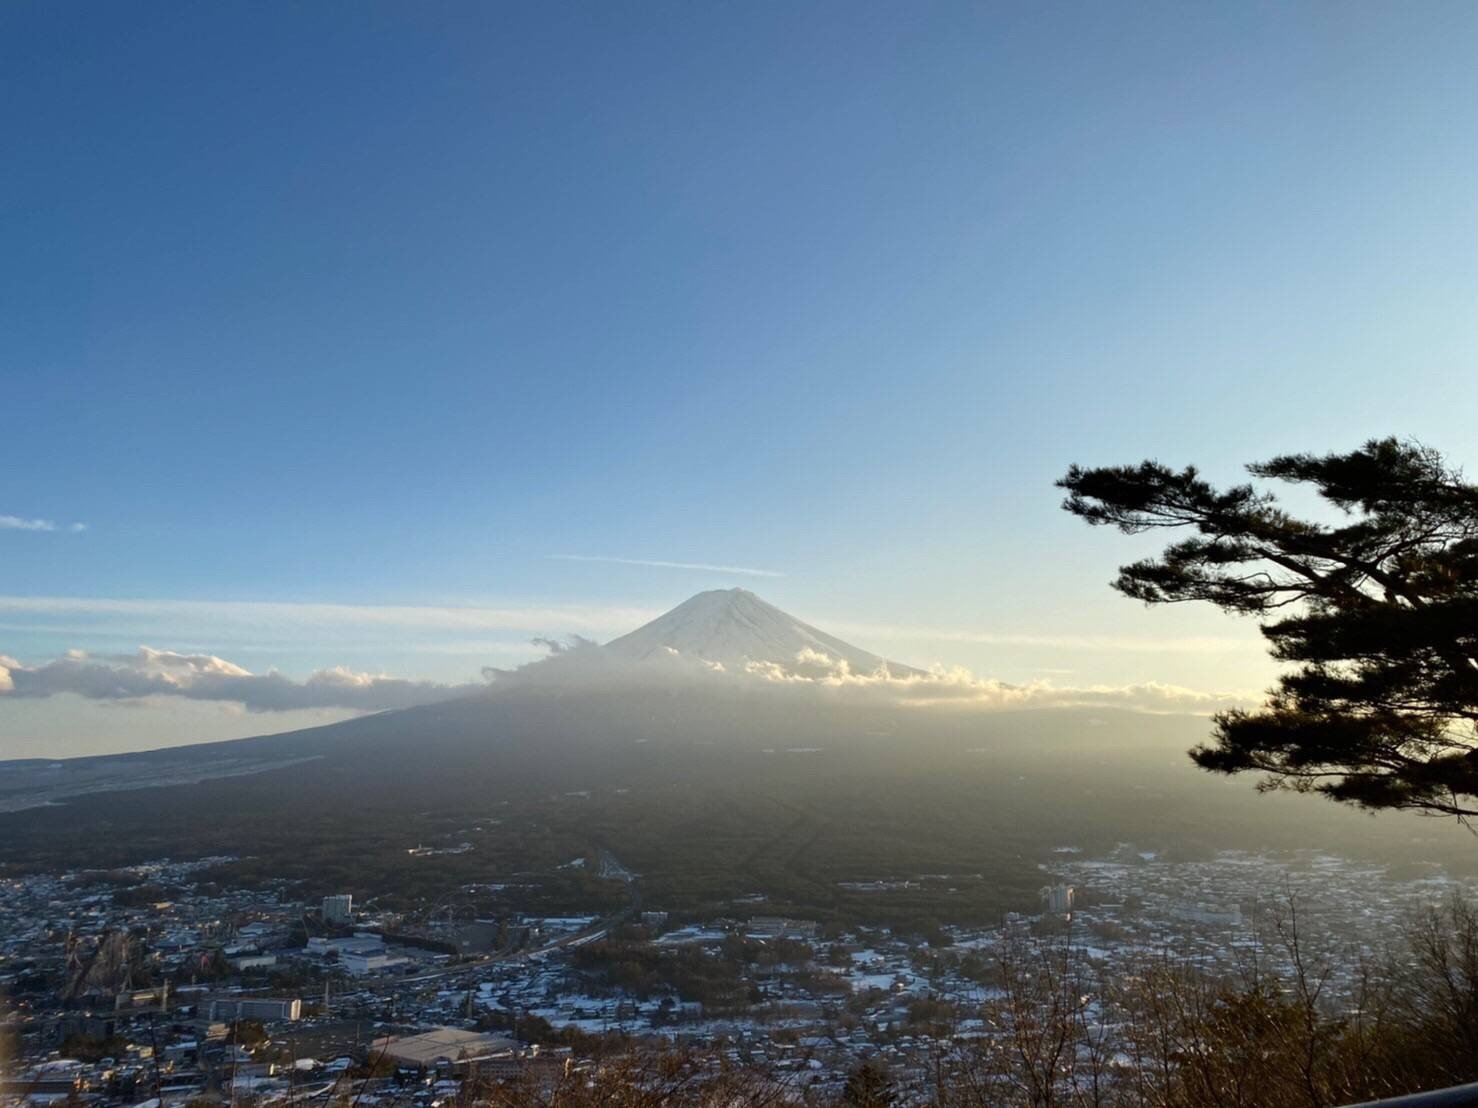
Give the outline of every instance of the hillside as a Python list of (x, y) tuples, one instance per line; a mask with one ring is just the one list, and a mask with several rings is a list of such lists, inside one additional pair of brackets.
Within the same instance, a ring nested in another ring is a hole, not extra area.
[[(48, 806), (0, 814), (0, 864), (16, 868), (110, 866), (160, 857), (234, 855), (233, 881), (285, 877), (318, 892), (344, 888), (408, 905), (472, 882), (514, 882), (559, 906), (576, 907), (613, 894), (601, 881), (561, 865), (606, 850), (640, 874), (648, 903), (699, 914), (729, 912), (745, 897), (764, 895), (774, 907), (801, 913), (880, 919), (921, 912), (942, 918), (975, 919), (1033, 904), (1041, 865), (1062, 845), (1106, 853), (1121, 841), (1191, 857), (1220, 848), (1318, 847), (1390, 861), (1473, 866), (1470, 839), (1451, 825), (1389, 815), (1375, 819), (1305, 797), (1257, 795), (1245, 782), (1213, 778), (1191, 767), (1183, 751), (1206, 733), (1202, 717), (1093, 709), (983, 711), (948, 703), (923, 705), (877, 699), (871, 687), (739, 676), (729, 667), (755, 661), (777, 666), (807, 650), (863, 668), (882, 660), (786, 616), (746, 592), (703, 593), (662, 618), (604, 647), (583, 645), (502, 677), (483, 693), (297, 732), (125, 756), (0, 767), (0, 803), (41, 796)], [(463, 854), (409, 857), (409, 848), (465, 843)], [(858, 893), (841, 882), (905, 882), (888, 893)]]

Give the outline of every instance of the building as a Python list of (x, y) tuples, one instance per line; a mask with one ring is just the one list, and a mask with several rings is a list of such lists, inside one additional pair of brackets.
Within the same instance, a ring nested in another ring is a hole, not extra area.
[(346, 925), (352, 922), (353, 916), (353, 905), (352, 894), (340, 894), (324, 897), (322, 901), (321, 915), (325, 923)]
[(295, 998), (230, 998), (213, 1000), (209, 1008), (209, 1019), (229, 1021), (238, 1019), (259, 1020), (264, 1022), (293, 1021), (301, 1018), (302, 1000)]
[(1171, 914), (1175, 917), (1188, 922), (1213, 925), (1240, 926), (1242, 919), (1240, 905), (1219, 906), (1204, 904), (1184, 904), (1171, 907)]
[(108, 995), (98, 993), (61, 999), (57, 1016), (48, 1026), (52, 1041), (61, 1042), (74, 1033), (100, 1038), (109, 1038), (122, 1033), (125, 1026), (136, 1021), (151, 1020), (170, 1012), (170, 989), (167, 981), (157, 987), (146, 989), (128, 989)]
[(382, 1057), (397, 1066), (424, 1071), (446, 1064), (455, 1069), (472, 1069), (483, 1063), (512, 1058), (515, 1052), (516, 1043), (507, 1037), (448, 1027), (440, 1027), (415, 1035), (386, 1037), (373, 1041), (370, 1052), (370, 1059)]
[(410, 959), (402, 955), (390, 953), (386, 946), (384, 936), (372, 933), (357, 932), (351, 936), (313, 936), (308, 939), (305, 950), (309, 954), (337, 960), (338, 964), (349, 973), (356, 976), (373, 973), (410, 963)]
[(1069, 916), (1072, 912), (1075, 896), (1075, 890), (1073, 886), (1059, 883), (1041, 888), (1040, 895), (1043, 906), (1044, 913), (1061, 916)]
[(382, 935), (366, 932), (357, 932), (353, 935), (335, 937), (313, 936), (308, 939), (305, 949), (310, 953), (321, 955), (372, 952), (382, 949), (386, 943)]
[(287, 931), (284, 927), (264, 921), (255, 921), (242, 926), (237, 932), (238, 941), (246, 945), (259, 949), (286, 939)]
[(74, 1103), (83, 1086), (80, 1073), (73, 1071), (51, 1069), (30, 1076), (10, 1077), (0, 1076), (0, 1101), (7, 1103), (45, 1104), (55, 1102)]
[(808, 939), (815, 938), (819, 930), (819, 925), (814, 921), (796, 920), (779, 917), (751, 917), (744, 932), (751, 937), (764, 938), (785, 938)]
[(409, 964), (411, 960), (406, 957), (394, 954), (383, 948), (366, 951), (343, 951), (339, 957), (339, 964), (345, 971), (354, 976), (362, 976)]

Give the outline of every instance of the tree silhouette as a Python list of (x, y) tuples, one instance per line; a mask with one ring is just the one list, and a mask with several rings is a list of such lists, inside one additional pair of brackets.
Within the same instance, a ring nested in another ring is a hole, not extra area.
[(848, 1076), (841, 1095), (841, 1103), (849, 1108), (886, 1108), (896, 1102), (886, 1066), (879, 1059), (868, 1059), (859, 1063)]
[(1258, 615), (1273, 658), (1291, 664), (1260, 710), (1219, 713), (1211, 741), (1190, 751), (1199, 766), (1221, 773), (1262, 772), (1261, 788), (1287, 787), (1370, 808), (1400, 808), (1465, 818), (1478, 814), (1478, 499), (1478, 490), (1435, 451), (1415, 443), (1384, 438), (1345, 454), (1281, 456), (1247, 468), (1254, 477), (1311, 487), (1331, 509), (1329, 521), (1298, 518), (1280, 508), (1273, 494), (1248, 484), (1217, 491), (1191, 467), (1177, 472), (1157, 463), (1089, 469), (1073, 465), (1057, 485), (1069, 492), (1063, 508), (1095, 525), (1111, 525), (1130, 535), (1161, 529), (1192, 531), (1157, 557), (1122, 566), (1113, 587), (1148, 604), (1206, 601), (1231, 612)]

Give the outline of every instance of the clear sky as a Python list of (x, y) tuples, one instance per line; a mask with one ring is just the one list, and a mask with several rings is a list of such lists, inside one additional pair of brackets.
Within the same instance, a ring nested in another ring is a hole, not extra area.
[[(1253, 628), (1210, 612), (1142, 609), (1105, 588), (1115, 566), (1145, 548), (1063, 515), (1052, 482), (1070, 462), (1193, 461), (1221, 480), (1272, 452), (1350, 448), (1371, 435), (1416, 435), (1474, 469), (1478, 404), (1478, 5), (1454, 4), (739, 4), (15, 3), (0, 6), (0, 456), (0, 655), (34, 668), (76, 649), (101, 657), (151, 649), (214, 654), (243, 669), (302, 677), (329, 667), (454, 683), (534, 655), (532, 635), (616, 635), (700, 589), (740, 585), (866, 648), (917, 664), (958, 664), (1003, 680), (1255, 691), (1270, 676)], [(58, 755), (278, 730), (324, 714), (68, 695), (0, 698), (0, 756)]]

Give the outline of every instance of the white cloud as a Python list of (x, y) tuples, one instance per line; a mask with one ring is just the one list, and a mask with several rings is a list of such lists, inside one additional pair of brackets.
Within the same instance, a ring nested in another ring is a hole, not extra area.
[(35, 518), (31, 519), (5, 514), (0, 514), (0, 530), (12, 530), (42, 532), (52, 532), (60, 530), (79, 532), (85, 530), (87, 525), (82, 523), (74, 523), (62, 527), (52, 520)]
[(769, 578), (777, 578), (785, 576), (783, 572), (755, 568), (727, 565), (627, 558), (607, 556), (564, 554), (550, 554), (548, 559), (575, 562), (600, 563), (720, 573)]
[[(550, 655), (512, 670), (485, 669), (495, 693), (524, 687), (571, 688), (723, 684), (881, 707), (942, 710), (991, 711), (1079, 707), (1117, 708), (1159, 714), (1202, 714), (1254, 703), (1260, 698), (1248, 692), (1209, 692), (1156, 682), (1127, 685), (1058, 685), (1042, 679), (1019, 685), (976, 676), (962, 668), (895, 674), (884, 668), (874, 672), (856, 672), (845, 662), (808, 648), (786, 663), (752, 662), (737, 670), (676, 653), (639, 661), (616, 658), (591, 641), (576, 637), (565, 642), (534, 640)], [(366, 712), (415, 706), (487, 690), (486, 684), (445, 684), (360, 672), (341, 666), (319, 669), (300, 682), (274, 671), (259, 674), (213, 654), (164, 651), (145, 646), (130, 654), (94, 655), (75, 650), (44, 664), (28, 665), (0, 654), (0, 698), (37, 699), (66, 693), (93, 700), (120, 703), (163, 703), (172, 698), (237, 705), (252, 713), (334, 708)]]
[(846, 662), (807, 648), (788, 662), (752, 662), (737, 670), (672, 652), (638, 661), (616, 659), (595, 644), (576, 639), (542, 659), (510, 671), (487, 671), (496, 688), (583, 686), (587, 687), (674, 684), (738, 683), (863, 705), (941, 710), (992, 711), (1084, 707), (1118, 708), (1155, 714), (1203, 714), (1257, 703), (1261, 698), (1250, 692), (1211, 692), (1155, 682), (1126, 685), (1059, 685), (1043, 680), (1018, 685), (976, 676), (962, 667), (898, 675), (884, 668), (874, 672), (854, 672)]
[(42, 698), (68, 693), (92, 700), (129, 701), (168, 697), (239, 704), (249, 711), (280, 711), (325, 708), (340, 708), (367, 712), (408, 707), (463, 695), (486, 688), (482, 685), (449, 685), (357, 672), (341, 667), (317, 670), (300, 683), (274, 670), (260, 675), (212, 654), (182, 654), (142, 646), (134, 654), (93, 656), (77, 650), (42, 665), (27, 666), (10, 657), (0, 656), (0, 695), (19, 698)]
[(1207, 692), (1156, 682), (1127, 685), (1062, 686), (1043, 680), (1018, 685), (975, 676), (962, 667), (898, 676), (884, 669), (874, 673), (854, 673), (846, 662), (809, 649), (798, 654), (793, 664), (751, 663), (746, 669), (753, 676), (769, 682), (832, 689), (878, 698), (906, 707), (957, 707), (984, 710), (1012, 710), (1093, 706), (1123, 708), (1154, 713), (1205, 714), (1256, 702), (1256, 696), (1243, 692)]

